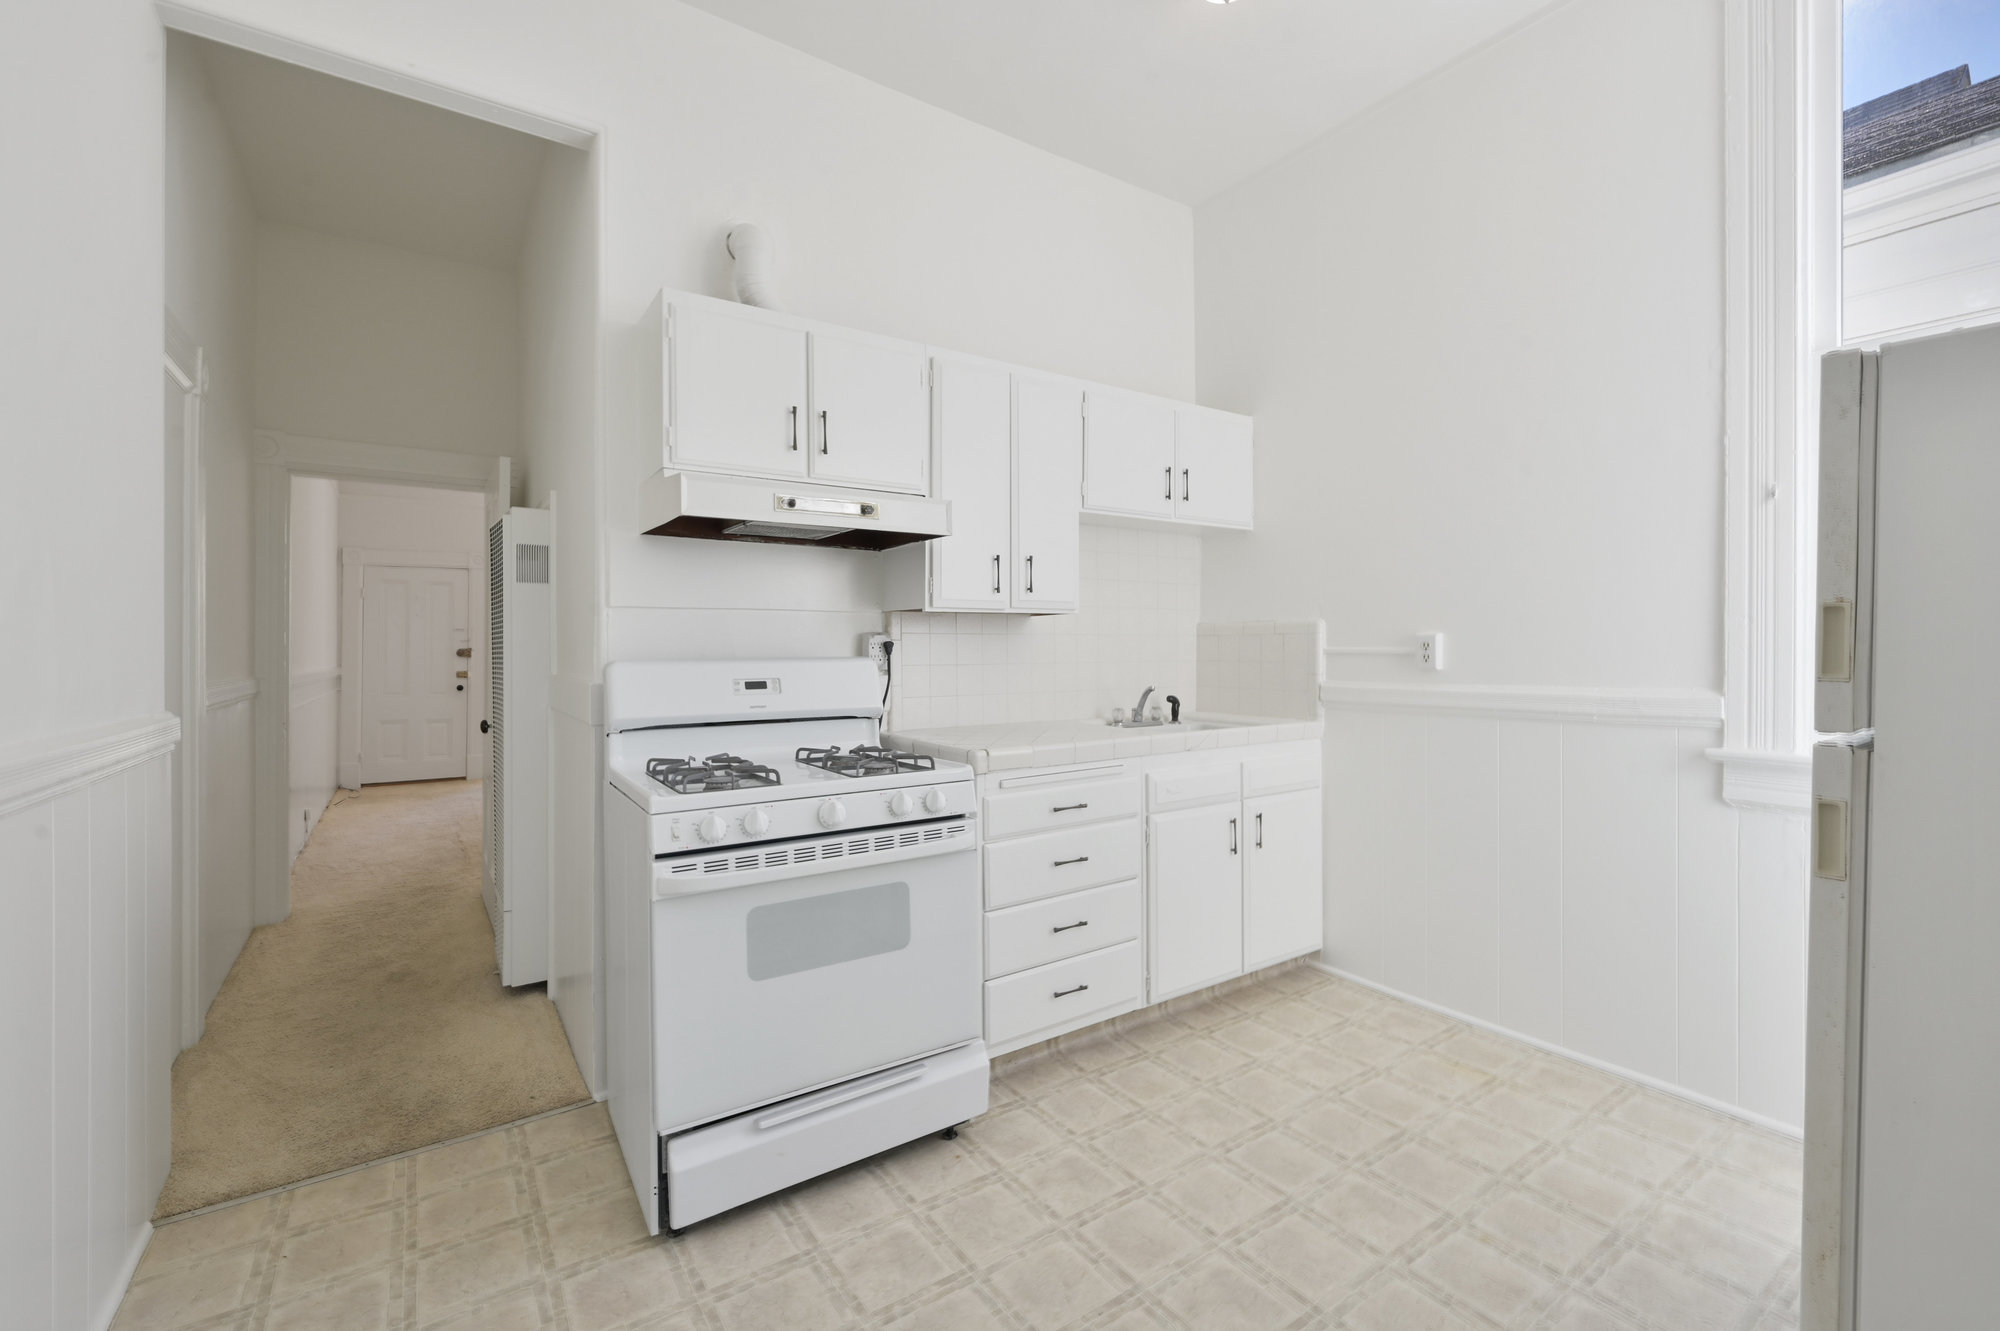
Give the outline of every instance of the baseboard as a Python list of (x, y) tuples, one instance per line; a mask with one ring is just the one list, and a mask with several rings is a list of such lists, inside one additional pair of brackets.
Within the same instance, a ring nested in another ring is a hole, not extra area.
[(1802, 1138), (1802, 1129), (1644, 1073), (1617, 1065), (1402, 991), (1316, 960), (1305, 963), (1326, 973), (1514, 1041), (1673, 1096), (1702, 1107), (1797, 1140)]
[(180, 739), (180, 721), (174, 714), (162, 712), (150, 717), (20, 747), (0, 755), (0, 817), (58, 797), (172, 750)]
[(124, 1259), (112, 1288), (106, 1292), (105, 1301), (96, 1312), (91, 1321), (93, 1331), (108, 1331), (114, 1321), (133, 1277), (155, 1231), (151, 1222), (142, 1222), (132, 1246)]

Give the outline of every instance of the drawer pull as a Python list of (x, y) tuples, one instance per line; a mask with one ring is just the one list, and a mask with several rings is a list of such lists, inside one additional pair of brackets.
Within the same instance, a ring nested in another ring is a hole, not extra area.
[(1089, 920), (1081, 920), (1071, 924), (1052, 927), (1052, 933), (1060, 933), (1068, 930), (1088, 926)]
[(1233, 817), (1229, 820), (1230, 836), (1230, 851), (1232, 855), (1238, 854), (1238, 819)]
[(1060, 998), (1072, 994), (1085, 991), (1089, 988), (1088, 984), (1080, 984), (1070, 989), (1055, 991), (1052, 996), (1056, 998)]
[(1070, 859), (1054, 861), (1052, 867), (1063, 867), (1069, 865), (1089, 862), (1090, 857), (1087, 854)]
[(1087, 802), (1073, 804), (1060, 806), (1053, 806), (1050, 812), (1058, 813), (1070, 811), (1087, 809), (1089, 806)]

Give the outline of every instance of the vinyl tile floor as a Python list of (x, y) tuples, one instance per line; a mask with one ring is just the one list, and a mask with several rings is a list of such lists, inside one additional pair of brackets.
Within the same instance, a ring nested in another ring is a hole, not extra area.
[(663, 1239), (648, 1239), (602, 1105), (582, 1107), (158, 1227), (114, 1327), (163, 1329), (616, 1328), (813, 1331), (819, 1328), (1341, 1328), (1418, 1331), (1434, 1328), (1725, 1328), (1754, 1331), (1796, 1327), (1800, 1150), (1797, 1142), (1308, 969), (1294, 968), (1163, 1016), (997, 1065), (990, 1110), (950, 1142), (931, 1137)]

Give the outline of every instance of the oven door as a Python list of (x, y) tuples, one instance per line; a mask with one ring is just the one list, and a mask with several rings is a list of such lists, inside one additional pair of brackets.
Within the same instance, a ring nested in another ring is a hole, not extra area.
[(976, 1039), (981, 1034), (980, 899), (976, 837), (969, 834), (920, 849), (795, 865), (783, 876), (689, 891), (674, 879), (672, 859), (656, 861), (653, 908), (657, 1127), (664, 1134)]

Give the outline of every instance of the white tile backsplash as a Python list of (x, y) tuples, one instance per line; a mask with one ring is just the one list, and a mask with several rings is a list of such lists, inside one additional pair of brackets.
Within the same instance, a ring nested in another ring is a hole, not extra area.
[(1324, 631), (1322, 621), (1249, 621), (1199, 624), (1197, 630), (1197, 687), (1208, 714), (1288, 718), (1316, 718), (1319, 714), (1318, 694), (1324, 657)]
[(1180, 697), (1185, 711), (1196, 707), (1196, 630), (1200, 613), (1200, 538), (1194, 534), (1089, 525), (1082, 527), (1080, 610), (1073, 614), (1039, 615), (891, 613), (888, 631), (897, 643), (891, 724), (900, 729), (1106, 716), (1114, 706), (1130, 707), (1145, 686)]

